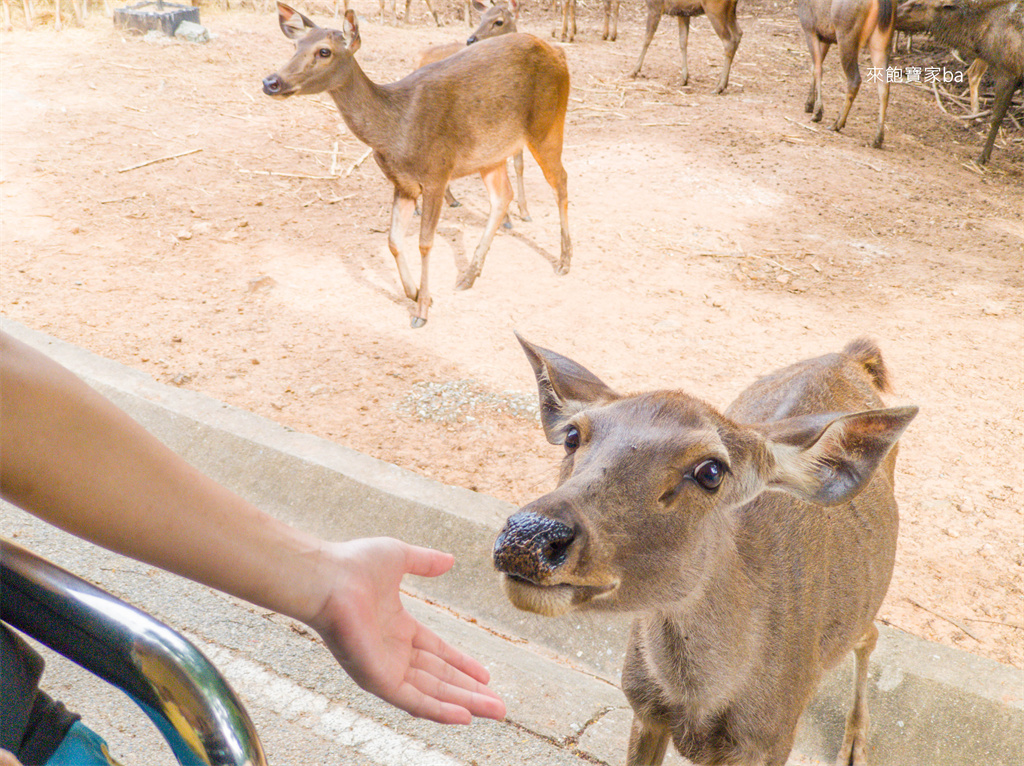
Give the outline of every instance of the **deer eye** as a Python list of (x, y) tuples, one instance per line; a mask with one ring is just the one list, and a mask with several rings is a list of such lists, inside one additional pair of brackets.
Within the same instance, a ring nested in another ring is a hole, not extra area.
[(331, 48), (325, 47), (321, 47), (317, 52), (317, 56), (324, 59), (329, 58), (332, 54)]
[(566, 450), (567, 454), (571, 454), (577, 450), (580, 445), (581, 437), (579, 430), (575, 426), (570, 426), (566, 431), (564, 442), (564, 446)]
[(693, 478), (701, 487), (710, 492), (716, 491), (721, 484), (728, 469), (718, 459), (709, 459), (702, 462), (695, 467), (693, 471)]
[(494, 22), (495, 27), (499, 27), (503, 26), (503, 20), (499, 19)]

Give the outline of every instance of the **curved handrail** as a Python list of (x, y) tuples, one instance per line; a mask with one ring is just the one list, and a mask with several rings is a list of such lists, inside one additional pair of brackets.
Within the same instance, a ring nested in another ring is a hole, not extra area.
[(0, 539), (0, 618), (130, 695), (156, 725), (182, 766), (267, 766), (260, 740), (246, 711), (217, 669), (185, 638), (151, 616), (11, 542)]

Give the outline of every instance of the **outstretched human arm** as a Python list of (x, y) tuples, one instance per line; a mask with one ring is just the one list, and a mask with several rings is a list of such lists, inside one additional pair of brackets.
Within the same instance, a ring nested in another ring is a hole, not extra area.
[(413, 715), (444, 723), (469, 723), (473, 716), (501, 719), (506, 711), (498, 696), (488, 688), (489, 674), (481, 664), (453, 648), (411, 617), (400, 604), (399, 587), (403, 575), (439, 576), (452, 567), (452, 556), (384, 537), (332, 543), (289, 526), (263, 512), (189, 465), (124, 413), (67, 370), (21, 342), (0, 331), (0, 494), (7, 500), (80, 537), (299, 620), (315, 628), (344, 669), (363, 688)]

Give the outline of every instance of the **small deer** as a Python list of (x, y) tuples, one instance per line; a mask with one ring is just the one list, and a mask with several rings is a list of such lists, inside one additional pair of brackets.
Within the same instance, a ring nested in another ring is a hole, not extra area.
[(840, 59), (847, 80), (846, 97), (844, 106), (832, 129), (838, 132), (844, 128), (851, 108), (860, 88), (861, 78), (858, 60), (859, 53), (866, 45), (870, 54), (879, 96), (879, 117), (877, 130), (872, 144), (874, 148), (881, 148), (884, 140), (884, 127), (889, 95), (889, 80), (887, 74), (890, 44), (894, 29), (894, 0), (798, 0), (797, 12), (812, 59), (812, 79), (810, 91), (805, 104), (805, 111), (812, 114), (812, 121), (819, 122), (823, 115), (822, 90), (822, 72), (824, 59), (831, 45), (838, 42)]
[(991, 66), (996, 92), (990, 128), (978, 160), (979, 165), (988, 162), (1000, 126), (1016, 90), (1024, 87), (1024, 4), (1010, 0), (906, 0), (897, 7), (896, 27), (906, 31), (927, 31), (935, 40), (977, 57), (968, 70), (972, 110), (978, 112), (978, 86), (985, 71)]
[[(480, 0), (472, 0), (472, 6), (482, 13), (481, 19), (477, 27), (464, 43), (456, 42), (431, 46), (422, 51), (417, 61), (416, 68), (444, 59), (461, 51), (466, 46), (487, 39), (505, 34), (517, 32), (516, 21), (519, 5), (518, 0), (499, 1), (489, 0), (485, 3)], [(517, 203), (523, 221), (532, 221), (528, 212), (523, 177), (524, 161), (522, 149), (512, 157), (517, 179)], [(460, 205), (450, 190), (445, 190), (445, 201), (449, 206), (456, 207)], [(504, 223), (505, 228), (511, 228), (511, 223), (507, 216)]]
[(675, 16), (678, 20), (680, 49), (682, 55), (681, 78), (683, 87), (688, 84), (687, 48), (690, 18), (706, 14), (716, 32), (724, 44), (724, 56), (723, 69), (714, 92), (720, 94), (727, 88), (732, 62), (739, 45), (742, 35), (736, 19), (736, 0), (647, 0), (647, 18), (645, 35), (638, 62), (629, 76), (636, 78), (640, 73), (647, 50), (657, 30), (663, 15)]
[(565, 446), (558, 488), (509, 516), (492, 552), (506, 595), (517, 608), (549, 616), (584, 608), (635, 612), (621, 682), (634, 711), (626, 765), (661, 765), (670, 738), (682, 755), (700, 766), (784, 766), (791, 749), (797, 722), (823, 674), (853, 648), (856, 660), (855, 699), (836, 764), (865, 766), (868, 658), (879, 635), (873, 621), (889, 585), (896, 549), (898, 515), (893, 490), (896, 442), (918, 410), (911, 406), (883, 408), (879, 393), (888, 389), (888, 373), (877, 346), (868, 340), (853, 341), (843, 351), (794, 364), (754, 382), (723, 412), (678, 390), (622, 396), (576, 362), (520, 339), (538, 380), (542, 424), (549, 442)]
[[(461, 53), (418, 69), (398, 82), (382, 85), (371, 82), (354, 58), (361, 42), (355, 13), (347, 11), (342, 31), (320, 28), (304, 15), (279, 2), (279, 23), (285, 35), (296, 42), (296, 55), (277, 72), (263, 79), (263, 91), (274, 98), (328, 92), (350, 130), (373, 149), (376, 162), (395, 187), (388, 246), (395, 258), (405, 295), (417, 303), (410, 324), (415, 328), (425, 325), (430, 301), (428, 282), (429, 258), (447, 184), (451, 179), (479, 172), (490, 195), (490, 216), (471, 263), (455, 287), (468, 290), (481, 272), (488, 248), (513, 196), (505, 160), (527, 145), (556, 195), (561, 225), (561, 253), (555, 272), (568, 273), (572, 252), (568, 226), (567, 176), (561, 161), (564, 126), (569, 93), (569, 74), (564, 53), (536, 37), (518, 32), (467, 46)], [(414, 284), (403, 254), (403, 240), (419, 196), (423, 199), (419, 241), (421, 268), (419, 288)]]

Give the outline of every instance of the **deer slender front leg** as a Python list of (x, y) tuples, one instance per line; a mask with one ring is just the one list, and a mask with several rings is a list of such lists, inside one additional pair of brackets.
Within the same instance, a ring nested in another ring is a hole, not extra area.
[(629, 739), (626, 762), (627, 766), (659, 766), (663, 763), (670, 737), (670, 730), (668, 726), (643, 720), (638, 716), (634, 715)]
[(869, 724), (869, 718), (867, 706), (867, 689), (869, 657), (876, 645), (879, 633), (877, 628), (873, 623), (854, 647), (855, 659), (855, 687), (854, 704), (847, 718), (843, 744), (836, 759), (836, 766), (867, 766), (867, 760), (865, 751)]
[(422, 203), (423, 207), (421, 219), (419, 246), (421, 257), (421, 274), (416, 308), (410, 322), (412, 328), (419, 328), (426, 324), (429, 307), (431, 302), (429, 290), (429, 257), (441, 212), (444, 190), (447, 186), (447, 178), (437, 187), (423, 189)]
[(389, 233), (388, 244), (390, 251), (395, 259), (403, 289), (407, 297), (414, 301), (418, 299), (418, 290), (413, 281), (403, 254), (403, 241), (416, 206), (416, 198), (403, 195), (396, 189), (393, 202), (391, 225)]
[(471, 264), (456, 284), (456, 289), (461, 290), (469, 289), (481, 273), (486, 255), (499, 225), (505, 216), (513, 195), (510, 181), (508, 177), (506, 161), (501, 164), (481, 172), (481, 176), (490, 194), (490, 213), (484, 233), (476, 249)]
[(517, 201), (521, 219), (526, 222), (533, 221), (528, 211), (524, 183), (524, 162), (523, 151), (521, 150), (513, 156), (513, 163), (517, 178)]
[(685, 16), (678, 16), (678, 22), (679, 42), (682, 60), (681, 67), (681, 84), (685, 87), (688, 83), (688, 65), (687, 56), (689, 23), (689, 17)]

